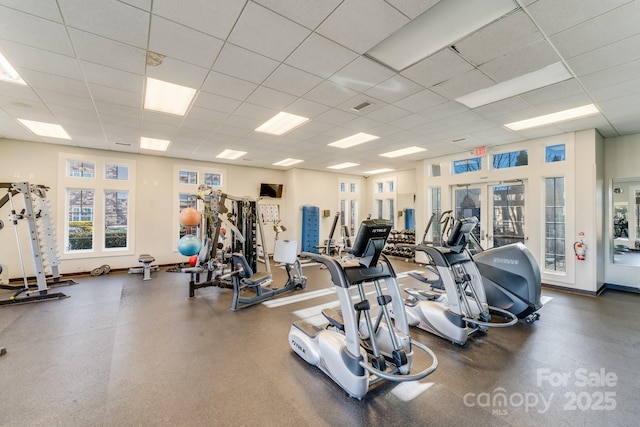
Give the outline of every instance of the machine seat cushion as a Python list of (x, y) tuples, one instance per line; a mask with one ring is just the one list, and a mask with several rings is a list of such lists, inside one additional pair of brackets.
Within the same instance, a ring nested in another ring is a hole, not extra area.
[(155, 261), (155, 258), (152, 256), (148, 254), (141, 254), (139, 257), (138, 261), (142, 263), (150, 263)]

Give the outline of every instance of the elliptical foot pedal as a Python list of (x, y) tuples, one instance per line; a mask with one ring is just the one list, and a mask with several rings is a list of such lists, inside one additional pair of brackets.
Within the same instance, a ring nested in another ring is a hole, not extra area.
[(323, 309), (322, 312), (323, 316), (328, 320), (331, 325), (344, 332), (344, 321), (343, 317), (341, 313), (335, 310), (331, 309)]
[(312, 338), (316, 336), (320, 332), (324, 330), (324, 329), (310, 323), (304, 320), (292, 321), (292, 325), (301, 331), (308, 336)]
[(427, 301), (431, 301), (436, 300), (439, 296), (437, 294), (413, 288), (408, 288), (410, 289), (405, 289), (405, 292), (411, 296), (418, 300)]

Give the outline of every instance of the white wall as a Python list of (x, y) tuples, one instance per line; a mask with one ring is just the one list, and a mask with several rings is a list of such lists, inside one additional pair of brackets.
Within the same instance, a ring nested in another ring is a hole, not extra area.
[[(430, 192), (432, 187), (440, 187), (442, 192), (442, 210), (454, 208), (453, 194), (457, 185), (472, 184), (483, 185), (521, 179), (526, 182), (525, 231), (527, 239), (525, 243), (538, 262), (542, 270), (542, 279), (544, 283), (591, 292), (596, 292), (599, 286), (596, 277), (597, 256), (592, 256), (577, 266), (572, 247), (578, 231), (584, 231), (590, 247), (595, 248), (597, 244), (597, 217), (598, 203), (596, 195), (596, 147), (599, 136), (595, 130), (572, 133), (491, 147), (486, 155), (482, 157), (482, 170), (456, 175), (452, 172), (452, 161), (475, 156), (471, 153), (464, 153), (425, 160), (415, 175), (419, 178), (416, 208), (416, 230), (424, 230), (431, 211)], [(545, 271), (543, 267), (544, 237), (544, 180), (548, 177), (565, 177), (566, 199), (565, 203), (566, 227), (565, 231), (567, 264), (566, 272), (557, 272)], [(528, 166), (494, 170), (490, 169), (492, 154), (521, 150), (528, 149)], [(562, 162), (545, 163), (545, 146), (565, 144), (566, 160)], [(431, 177), (431, 164), (441, 164), (441, 177)], [(576, 279), (578, 268), (580, 280)]]

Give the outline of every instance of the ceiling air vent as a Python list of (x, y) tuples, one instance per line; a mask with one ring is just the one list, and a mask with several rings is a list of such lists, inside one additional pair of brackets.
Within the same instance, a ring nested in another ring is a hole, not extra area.
[(356, 111), (360, 111), (372, 105), (370, 102), (367, 102), (365, 101), (351, 108), (352, 110)]

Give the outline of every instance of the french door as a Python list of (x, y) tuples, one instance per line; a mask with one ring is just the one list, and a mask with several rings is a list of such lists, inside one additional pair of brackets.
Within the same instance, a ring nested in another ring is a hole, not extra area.
[(522, 181), (496, 184), (472, 184), (452, 187), (455, 218), (476, 217), (479, 221), (478, 226), (473, 230), (473, 234), (484, 249), (501, 246), (516, 242), (522, 242), (526, 241), (525, 226), (525, 205), (526, 183)]

